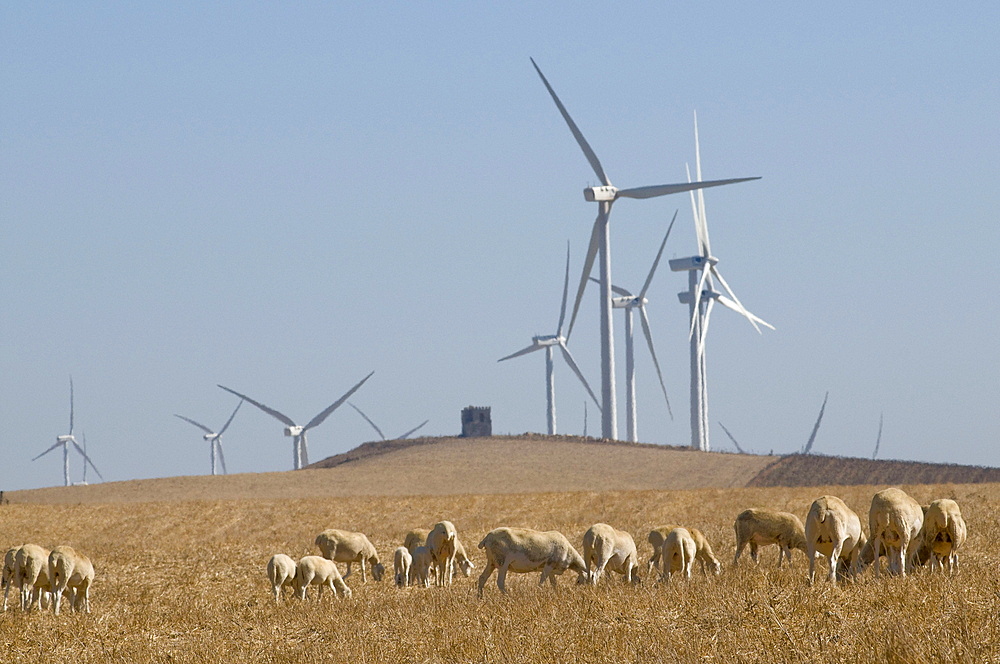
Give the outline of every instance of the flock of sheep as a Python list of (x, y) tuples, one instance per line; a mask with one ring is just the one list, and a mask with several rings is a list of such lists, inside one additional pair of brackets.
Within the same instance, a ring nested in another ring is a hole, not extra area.
[(90, 612), (89, 590), (94, 578), (94, 568), (90, 559), (69, 546), (58, 546), (49, 551), (35, 544), (25, 544), (18, 547), (12, 547), (4, 555), (2, 574), (0, 580), (3, 590), (3, 610), (7, 611), (9, 590), (16, 585), (20, 591), (20, 606), (23, 611), (28, 611), (34, 606), (41, 610), (45, 603), (50, 603), (55, 614), (59, 614), (62, 596), (65, 592), (74, 611)]
[[(795, 514), (748, 508), (735, 519), (736, 549), (734, 565), (749, 544), (751, 558), (757, 563), (759, 546), (778, 545), (780, 566), (786, 558), (790, 564), (793, 548), (802, 551), (810, 562), (808, 581), (814, 583), (817, 558), (828, 560), (830, 582), (856, 577), (874, 563), (875, 575), (880, 575), (879, 558), (886, 556), (889, 573), (904, 576), (916, 566), (930, 564), (932, 570), (958, 571), (958, 553), (968, 533), (957, 502), (941, 498), (924, 507), (899, 488), (889, 488), (874, 494), (869, 514), (870, 538), (865, 536), (859, 516), (838, 497), (825, 495), (813, 501), (804, 524)], [(507, 573), (541, 572), (540, 585), (571, 569), (578, 574), (577, 583), (597, 584), (605, 571), (620, 574), (625, 582), (640, 583), (640, 565), (635, 541), (630, 534), (603, 523), (592, 526), (584, 535), (582, 556), (561, 532), (502, 527), (490, 531), (477, 546), (486, 554), (486, 565), (478, 580), (479, 596), (495, 570), (498, 588), (504, 592)], [(327, 529), (315, 539), (322, 556), (305, 556), (297, 563), (285, 554), (274, 555), (267, 564), (267, 574), (276, 601), (280, 600), (283, 587), (291, 587), (298, 598), (306, 599), (309, 585), (318, 585), (320, 598), (324, 587), (346, 598), (352, 595), (344, 580), (352, 573), (352, 564), (359, 564), (363, 581), (367, 581), (366, 566), (378, 581), (386, 572), (373, 545), (363, 533)], [(474, 568), (451, 521), (441, 521), (431, 529), (411, 530), (392, 556), (397, 587), (451, 585), (456, 566), (467, 577)], [(654, 553), (647, 563), (647, 573), (657, 569), (663, 582), (676, 573), (690, 579), (694, 562), (698, 560), (702, 573), (720, 574), (721, 565), (703, 534), (696, 529), (667, 524), (653, 529), (647, 537)], [(335, 563), (347, 562), (347, 572), (342, 578)]]

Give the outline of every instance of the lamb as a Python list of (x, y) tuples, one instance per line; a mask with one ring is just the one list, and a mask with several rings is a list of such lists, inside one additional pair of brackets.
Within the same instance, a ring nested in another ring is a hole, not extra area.
[(464, 547), (460, 539), (456, 536), (455, 543), (455, 562), (460, 572), (466, 577), (470, 577), (472, 569), (475, 569), (475, 565), (467, 555)]
[(320, 549), (324, 557), (335, 562), (347, 562), (347, 571), (342, 578), (346, 580), (352, 573), (352, 563), (359, 563), (363, 582), (367, 583), (366, 564), (371, 566), (372, 575), (375, 581), (381, 581), (385, 568), (380, 562), (375, 548), (363, 533), (329, 529), (320, 533), (316, 538), (315, 543)]
[(404, 546), (399, 546), (394, 553), (394, 559), (395, 585), (402, 588), (409, 585), (411, 577), (412, 556), (408, 549)]
[(584, 558), (590, 583), (596, 585), (605, 569), (622, 574), (624, 582), (639, 583), (638, 568), (638, 557), (635, 542), (629, 533), (617, 530), (607, 524), (599, 523), (591, 527), (583, 537)]
[[(710, 544), (700, 530), (693, 528), (687, 528), (696, 545), (695, 559), (699, 562), (702, 574), (706, 575), (708, 570), (717, 575), (721, 573), (721, 563), (715, 556)], [(652, 529), (646, 539), (653, 548), (653, 555), (647, 563), (647, 572), (652, 572), (653, 568), (659, 569), (662, 546), (667, 534), (673, 529), (679, 526), (675, 524), (662, 526)]]
[(412, 559), (411, 568), (411, 584), (419, 584), (427, 588), (431, 586), (430, 578), (433, 571), (431, 554), (429, 549), (425, 546), (421, 546), (415, 547), (411, 555)]
[(905, 576), (907, 562), (915, 552), (919, 541), (917, 536), (923, 524), (923, 510), (915, 500), (899, 488), (888, 488), (876, 493), (873, 497), (869, 515), (869, 524), (876, 578), (880, 573), (879, 557), (884, 549), (887, 559), (890, 573)]
[(542, 532), (528, 529), (514, 528), (496, 528), (486, 535), (477, 547), (485, 550), (487, 562), (478, 582), (478, 595), (482, 596), (484, 586), (494, 571), (498, 568), (497, 586), (502, 592), (506, 592), (505, 583), (507, 572), (526, 573), (541, 569), (540, 586), (548, 579), (556, 586), (555, 575), (560, 575), (570, 568), (578, 574), (578, 583), (586, 582), (587, 570), (583, 559), (563, 534), (557, 531)]
[(856, 570), (861, 548), (864, 544), (864, 537), (859, 516), (852, 510), (838, 496), (824, 495), (812, 502), (805, 524), (805, 531), (807, 554), (809, 561), (809, 582), (813, 585), (815, 578), (815, 567), (817, 551), (826, 557), (829, 563), (828, 581), (836, 584), (837, 568), (842, 563), (847, 569)]
[(918, 538), (921, 552), (930, 559), (932, 572), (939, 568), (950, 573), (958, 573), (958, 551), (965, 542), (967, 535), (967, 527), (957, 503), (950, 499), (940, 499), (932, 502), (925, 511), (923, 523)]
[(661, 548), (662, 571), (661, 576), (661, 581), (668, 581), (674, 572), (681, 572), (686, 579), (690, 579), (692, 566), (696, 555), (696, 545), (691, 533), (684, 527), (675, 527), (667, 533)]
[(48, 556), (48, 569), (54, 597), (53, 604), (54, 614), (58, 616), (62, 594), (67, 588), (72, 591), (71, 600), (71, 605), (74, 611), (84, 611), (90, 614), (89, 590), (93, 582), (95, 574), (93, 565), (90, 559), (69, 546), (56, 546)]
[(2, 587), (4, 595), (3, 604), (3, 611), (6, 612), (8, 605), (8, 594), (11, 586), (14, 585), (14, 580), (16, 575), (16, 556), (17, 550), (21, 547), (12, 547), (4, 554), (2, 573), (0, 573), (0, 587)]
[(267, 577), (271, 584), (276, 603), (281, 599), (282, 591), (285, 586), (289, 586), (294, 588), (297, 566), (294, 560), (286, 554), (279, 553), (271, 557), (267, 564), (266, 569)]
[[(458, 569), (465, 577), (469, 577), (475, 565), (468, 556), (464, 547), (460, 539), (456, 535), (455, 546), (455, 563)], [(431, 533), (430, 529), (418, 528), (409, 531), (405, 536), (403, 545), (409, 550), (411, 556), (416, 548), (426, 544), (427, 536)], [(430, 571), (431, 577), (435, 575), (433, 568)]]
[(15, 551), (14, 583), (19, 586), (21, 595), (21, 611), (28, 611), (34, 603), (40, 610), (42, 605), (42, 593), (51, 591), (48, 566), (49, 551), (35, 544), (25, 544)]
[(353, 593), (344, 581), (334, 561), (322, 556), (309, 555), (301, 558), (298, 562), (294, 579), (294, 584), (301, 600), (307, 599), (307, 592), (310, 585), (319, 585), (318, 600), (322, 600), (323, 588), (327, 587), (336, 595), (349, 599)]
[(455, 543), (457, 539), (457, 533), (452, 521), (441, 521), (434, 525), (427, 537), (426, 545), (430, 552), (435, 568), (437, 586), (451, 585), (453, 578), (456, 550)]
[(804, 527), (800, 519), (794, 514), (761, 509), (747, 509), (738, 516), (734, 524), (736, 536), (736, 551), (734, 559), (735, 566), (745, 546), (749, 544), (751, 557), (756, 564), (758, 560), (757, 553), (758, 547), (777, 544), (779, 548), (778, 568), (785, 557), (791, 565), (792, 549), (798, 549), (807, 554)]

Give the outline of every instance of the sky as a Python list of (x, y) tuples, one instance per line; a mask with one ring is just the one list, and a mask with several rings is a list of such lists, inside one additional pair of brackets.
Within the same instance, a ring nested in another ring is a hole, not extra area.
[[(881, 458), (997, 466), (1000, 432), (997, 273), (1000, 144), (996, 6), (920, 5), (902, 10), (863, 3), (814, 6), (800, 3), (499, 3), (76, 3), (7, 3), (0, 11), (0, 467), (0, 491), (62, 484), (60, 453), (30, 461), (68, 430), (70, 376), (75, 387), (75, 426), (106, 481), (209, 473), (209, 446), (177, 413), (219, 428), (238, 402), (223, 384), (305, 423), (373, 370), (375, 375), (351, 398), (392, 438), (428, 419), (421, 434), (457, 435), (463, 406), (491, 406), (494, 434), (546, 431), (543, 354), (496, 362), (557, 327), (567, 241), (571, 245), (571, 282), (577, 283), (597, 207), (581, 195), (597, 179), (531, 65), (533, 56), (619, 188), (684, 181), (694, 158), (693, 115), (697, 111), (704, 179), (761, 176), (762, 180), (705, 191), (706, 214), (718, 266), (747, 308), (776, 327), (759, 334), (741, 317), (720, 309), (712, 317), (707, 354), (712, 449), (734, 450), (719, 421), (749, 450), (787, 454), (803, 448), (827, 391), (829, 400), (814, 453), (871, 457), (882, 416)], [(645, 443), (689, 444), (688, 310), (676, 297), (687, 281), (663, 262), (647, 294), (651, 326), (673, 412), (670, 418), (644, 343), (636, 347), (639, 439)], [(664, 258), (689, 257), (697, 248), (690, 199), (677, 195), (616, 203), (611, 219), (612, 280), (627, 289), (639, 290), (673, 213), (680, 210)], [(246, 404), (222, 439), (230, 473), (290, 470), (291, 444), (278, 421)], [(365, 421), (345, 405), (308, 435), (313, 462), (378, 437)], [(598, 394), (600, 380), (597, 289), (588, 289), (568, 346)], [(558, 433), (583, 434), (587, 395), (564, 363), (556, 361)], [(619, 437), (625, 437), (623, 320), (615, 311)], [(599, 433), (599, 413), (587, 408), (588, 434)], [(73, 481), (83, 471), (73, 455)]]

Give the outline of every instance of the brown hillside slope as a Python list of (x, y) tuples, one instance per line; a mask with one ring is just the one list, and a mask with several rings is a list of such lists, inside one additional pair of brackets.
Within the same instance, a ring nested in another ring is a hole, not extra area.
[(1000, 482), (1000, 468), (927, 463), (907, 461), (880, 460), (796, 454), (782, 457), (774, 461), (748, 482), (747, 486), (758, 487), (778, 486), (797, 487), (828, 485), (892, 485), (915, 484), (964, 484)]

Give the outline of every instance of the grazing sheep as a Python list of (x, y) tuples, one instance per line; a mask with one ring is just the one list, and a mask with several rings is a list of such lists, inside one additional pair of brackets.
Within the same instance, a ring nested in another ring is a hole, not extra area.
[(706, 568), (716, 575), (720, 574), (722, 566), (720, 561), (716, 558), (710, 545), (701, 531), (693, 528), (688, 529), (696, 545), (696, 552), (695, 556), (700, 565), (701, 573), (707, 575)]
[(4, 554), (2, 573), (0, 573), (0, 586), (2, 586), (4, 595), (3, 606), (3, 611), (6, 611), (8, 606), (8, 594), (11, 587), (14, 584), (16, 564), (16, 556), (17, 550), (21, 547), (12, 547)]
[(583, 539), (584, 559), (590, 584), (596, 585), (605, 569), (622, 574), (625, 582), (639, 583), (638, 568), (638, 557), (635, 542), (629, 533), (617, 530), (607, 524), (599, 523), (591, 527), (585, 534)]
[(659, 571), (663, 543), (668, 533), (675, 528), (680, 527), (676, 524), (670, 524), (653, 528), (649, 533), (647, 537), (647, 542), (652, 546), (653, 554), (647, 562), (647, 573), (651, 573), (654, 568)]
[(71, 590), (71, 605), (74, 611), (84, 611), (90, 614), (89, 589), (93, 582), (95, 574), (93, 565), (89, 558), (69, 546), (56, 546), (48, 556), (48, 568), (54, 597), (53, 602), (54, 615), (58, 615), (62, 595), (67, 588)]
[(856, 565), (864, 540), (860, 519), (838, 496), (824, 495), (812, 502), (805, 524), (805, 531), (807, 554), (809, 561), (809, 582), (814, 584), (816, 557), (817, 552), (826, 557), (829, 563), (828, 581), (836, 584), (837, 568), (842, 562), (847, 569), (856, 570)]
[(361, 572), (362, 582), (367, 582), (366, 564), (371, 566), (372, 575), (375, 581), (381, 581), (385, 568), (380, 562), (375, 548), (363, 533), (328, 529), (319, 534), (316, 538), (315, 543), (320, 549), (324, 557), (335, 562), (347, 562), (347, 571), (342, 578), (346, 580), (352, 573), (352, 563), (359, 563)]
[(785, 557), (791, 565), (792, 549), (798, 549), (806, 553), (805, 534), (804, 527), (800, 519), (795, 514), (759, 509), (747, 509), (738, 516), (734, 524), (736, 536), (736, 551), (734, 559), (735, 566), (745, 546), (749, 544), (751, 558), (758, 564), (757, 551), (759, 547), (774, 544), (779, 546), (779, 555), (778, 568)]
[(404, 538), (403, 546), (407, 548), (411, 555), (417, 547), (425, 545), (427, 537), (430, 533), (430, 529), (418, 528), (409, 531)]
[(426, 545), (430, 552), (435, 569), (436, 579), (436, 586), (450, 585), (453, 580), (457, 534), (454, 524), (448, 520), (436, 523), (427, 536)]
[(583, 559), (563, 534), (557, 531), (542, 532), (528, 529), (512, 528), (496, 528), (486, 535), (477, 547), (485, 550), (487, 562), (478, 582), (478, 595), (482, 596), (483, 588), (495, 569), (498, 569), (497, 586), (502, 592), (506, 592), (505, 583), (507, 572), (525, 573), (542, 570), (539, 585), (550, 579), (552, 586), (556, 585), (555, 575), (560, 575), (568, 569), (578, 572), (578, 583), (586, 582), (587, 570)]
[(409, 551), (405, 546), (400, 546), (394, 552), (394, 580), (397, 587), (405, 587), (410, 584), (412, 560), (412, 556)]
[[(460, 538), (456, 537), (455, 544), (455, 563), (458, 569), (465, 577), (469, 577), (475, 565), (468, 556)], [(426, 544), (427, 536), (431, 533), (430, 529), (419, 528), (409, 531), (405, 536), (403, 545), (407, 548), (412, 555), (415, 549)], [(436, 576), (434, 569), (431, 567), (430, 574), (432, 577)]]
[(411, 584), (415, 585), (419, 584), (428, 589), (431, 584), (431, 578), (433, 570), (430, 550), (425, 546), (418, 546), (412, 551), (411, 576)]
[(924, 518), (919, 537), (919, 546), (923, 557), (929, 558), (932, 572), (939, 568), (950, 573), (958, 573), (958, 551), (965, 542), (967, 535), (967, 527), (957, 503), (950, 499), (940, 499), (932, 502), (925, 511)]
[(919, 541), (917, 536), (923, 524), (923, 510), (915, 500), (899, 488), (889, 488), (878, 492), (873, 496), (869, 516), (869, 527), (875, 565), (875, 577), (880, 576), (880, 567), (878, 559), (884, 549), (890, 573), (905, 576), (907, 563), (917, 548)]
[(51, 591), (48, 565), (49, 551), (35, 544), (25, 544), (15, 551), (14, 583), (19, 586), (21, 594), (21, 611), (28, 611), (34, 603), (40, 610), (42, 606), (42, 593)]
[(686, 528), (676, 527), (667, 533), (661, 548), (662, 571), (661, 576), (661, 581), (668, 581), (674, 572), (681, 572), (686, 579), (690, 579), (692, 566), (696, 555), (696, 544), (691, 534)]
[(289, 586), (294, 588), (297, 566), (294, 560), (286, 554), (279, 553), (271, 557), (267, 564), (266, 569), (267, 577), (271, 584), (276, 603), (281, 599), (282, 591), (285, 586)]
[(464, 547), (460, 539), (456, 536), (455, 545), (455, 562), (460, 572), (466, 577), (470, 576), (473, 569), (475, 569), (475, 565), (467, 555)]
[(321, 600), (324, 587), (328, 587), (333, 593), (345, 598), (351, 598), (352, 590), (346, 585), (334, 561), (324, 557), (311, 555), (301, 558), (298, 562), (294, 579), (294, 584), (301, 600), (307, 599), (308, 586), (313, 585), (319, 586), (318, 600)]

